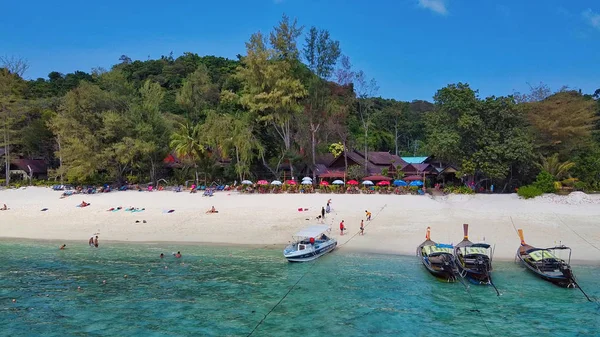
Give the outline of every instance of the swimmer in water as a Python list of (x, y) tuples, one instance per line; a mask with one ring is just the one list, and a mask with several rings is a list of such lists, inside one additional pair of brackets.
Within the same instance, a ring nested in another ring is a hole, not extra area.
[(174, 258), (181, 258), (182, 256), (179, 250), (174, 256), (176, 257)]
[(66, 244), (64, 244), (60, 246), (59, 249), (62, 250), (66, 249)]
[(164, 255), (162, 252), (160, 255), (161, 260), (163, 257), (164, 259)]
[(98, 243), (98, 236), (95, 236), (94, 245), (97, 249), (98, 247), (99, 244)]

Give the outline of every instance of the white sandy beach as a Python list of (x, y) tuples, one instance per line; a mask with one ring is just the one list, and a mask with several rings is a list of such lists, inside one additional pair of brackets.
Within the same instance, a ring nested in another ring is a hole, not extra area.
[[(432, 240), (445, 243), (458, 243), (462, 238), (462, 223), (470, 223), (470, 241), (484, 241), (495, 246), (495, 258), (512, 260), (519, 241), (515, 228), (524, 228), (526, 241), (534, 246), (547, 247), (562, 243), (573, 248), (573, 260), (595, 263), (600, 261), (600, 254), (595, 246), (600, 248), (600, 195), (589, 195), (574, 193), (569, 196), (546, 196), (532, 200), (521, 200), (515, 195), (456, 195), (444, 197), (383, 195), (287, 194), (246, 195), (233, 192), (218, 192), (212, 197), (204, 197), (200, 194), (176, 193), (168, 191), (142, 192), (132, 191), (90, 195), (77, 195), (60, 199), (61, 193), (47, 188), (28, 187), (16, 190), (0, 190), (0, 205), (6, 203), (11, 210), (0, 212), (0, 238), (17, 238), (79, 241), (85, 245), (92, 233), (100, 232), (100, 241), (161, 241), (260, 245), (281, 248), (291, 239), (291, 235), (303, 227), (317, 223), (315, 219), (328, 199), (332, 199), (332, 213), (327, 216), (326, 223), (332, 225), (332, 234), (339, 239), (340, 249), (354, 251), (413, 255), (417, 245), (424, 240), (426, 226), (432, 227)], [(345, 244), (357, 232), (365, 210), (372, 211), (373, 220), (366, 223), (365, 236), (357, 236)], [(142, 213), (107, 212), (109, 208), (118, 206), (146, 208)], [(340, 220), (344, 221), (349, 232), (340, 238), (338, 229)], [(219, 214), (204, 214), (213, 204)], [(92, 204), (84, 209), (76, 207), (83, 200)], [(163, 211), (174, 209), (175, 213), (167, 214)], [(300, 213), (297, 208), (309, 208)]]

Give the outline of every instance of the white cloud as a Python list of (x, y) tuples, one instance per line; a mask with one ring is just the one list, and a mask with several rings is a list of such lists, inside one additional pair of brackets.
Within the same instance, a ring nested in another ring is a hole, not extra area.
[(447, 15), (448, 13), (446, 6), (446, 0), (418, 0), (419, 4), (420, 7), (428, 9), (433, 11), (441, 15)]
[(598, 13), (593, 12), (592, 10), (588, 8), (588, 9), (582, 12), (582, 16), (585, 21), (593, 27), (600, 30), (600, 14)]

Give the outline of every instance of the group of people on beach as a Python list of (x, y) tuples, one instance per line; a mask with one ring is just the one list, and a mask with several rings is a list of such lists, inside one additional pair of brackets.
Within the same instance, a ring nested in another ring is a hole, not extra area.
[[(348, 229), (345, 227), (344, 220), (342, 220), (339, 225), (340, 229), (340, 235), (344, 235), (344, 231)], [(364, 220), (361, 220), (360, 226), (360, 230), (359, 234), (362, 235), (364, 235)], [(372, 213), (367, 210), (365, 210), (365, 214), (366, 218), (367, 221), (371, 221), (371, 219)]]

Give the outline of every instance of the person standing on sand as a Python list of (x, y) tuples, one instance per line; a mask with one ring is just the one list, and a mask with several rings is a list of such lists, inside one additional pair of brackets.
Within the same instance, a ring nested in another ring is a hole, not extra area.
[(364, 235), (364, 224), (363, 220), (361, 220), (360, 227), (360, 235)]
[(343, 219), (340, 223), (340, 235), (343, 235), (344, 229), (345, 231), (344, 221)]
[(366, 218), (367, 221), (371, 221), (371, 212), (370, 212), (367, 210), (365, 210)]
[(322, 219), (325, 219), (325, 209), (323, 206), (321, 212)]

